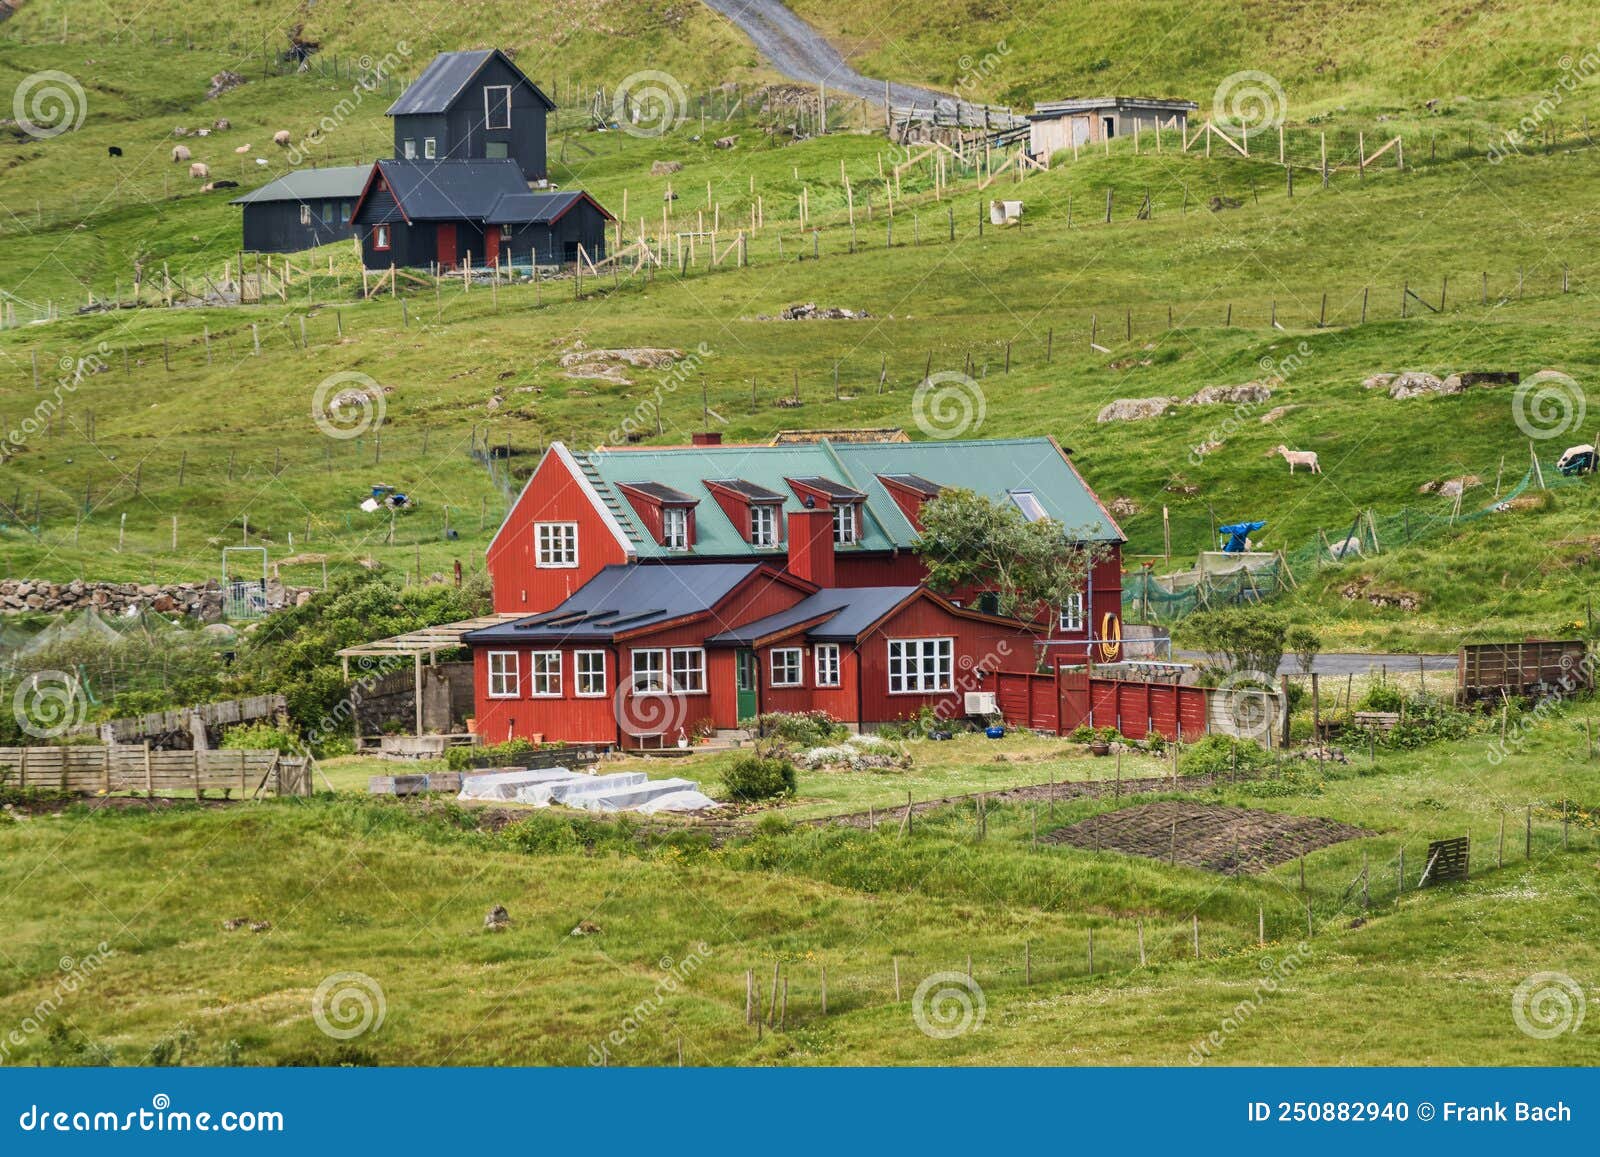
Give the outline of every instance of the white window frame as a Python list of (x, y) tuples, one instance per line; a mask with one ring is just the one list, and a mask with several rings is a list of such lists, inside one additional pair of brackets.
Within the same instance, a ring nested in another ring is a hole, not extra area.
[(302, 202), (300, 205), (300, 222), (301, 226), (310, 226), (312, 223), (312, 211), (309, 202)]
[(428, 137), (423, 139), (423, 157), (427, 160), (437, 160), (437, 140), (433, 137)]
[(835, 688), (841, 686), (841, 669), (840, 648), (838, 644), (817, 644), (813, 650), (815, 686), (819, 688)]
[(415, 138), (406, 138), (402, 144), (402, 149), (403, 159), (408, 160), (415, 160), (417, 155), (416, 142)]
[(859, 537), (859, 521), (858, 504), (853, 502), (836, 505), (833, 509), (833, 541), (836, 546), (857, 544)]
[[(489, 651), (487, 658), (488, 684), (488, 697), (494, 699), (514, 699), (520, 697), (520, 657), (518, 651)], [(512, 685), (509, 691), (504, 689), (504, 680), (509, 676)], [(508, 671), (504, 662), (508, 657), (510, 662)]]
[[(511, 123), (512, 111), (512, 94), (513, 86), (507, 85), (486, 85), (483, 89), (484, 108), (485, 116), (484, 126), (486, 130), (508, 130), (512, 127)], [(497, 91), (505, 93), (505, 124), (491, 124), (490, 107), (490, 94)]]
[(562, 698), (563, 672), (562, 652), (558, 650), (538, 650), (530, 652), (529, 698)]
[[(671, 690), (673, 694), (704, 694), (706, 690), (706, 658), (704, 648), (672, 648), (669, 657), (669, 675)], [(684, 681), (680, 683), (680, 659), (686, 660), (681, 669)]]
[(671, 550), (688, 550), (690, 546), (689, 539), (689, 510), (680, 506), (667, 506), (662, 508), (662, 541), (665, 548)]
[[(668, 683), (667, 651), (663, 648), (644, 648), (631, 650), (630, 687), (634, 694), (649, 693), (663, 693), (667, 691)], [(641, 660), (645, 657), (654, 657), (655, 662), (651, 663), (648, 668), (641, 668)], [(641, 674), (645, 681), (641, 683)]]
[(1037, 494), (1032, 488), (1019, 488), (1008, 491), (1008, 495), (1016, 507), (1030, 523), (1044, 521), (1050, 518), (1039, 499)]
[(1058, 623), (1059, 630), (1065, 632), (1077, 632), (1083, 630), (1085, 621), (1085, 595), (1079, 592), (1068, 596), (1067, 602), (1060, 607)]
[(776, 504), (766, 503), (754, 503), (749, 506), (750, 528), (750, 543), (758, 547), (775, 547), (779, 545), (778, 514), (779, 508)]
[[(578, 524), (574, 522), (537, 522), (534, 529), (536, 565), (537, 569), (576, 569), (579, 565), (578, 538)], [(570, 561), (566, 561), (568, 554), (567, 547), (570, 542)], [(562, 548), (558, 554), (556, 549), (558, 545)]]
[[(606, 652), (602, 650), (579, 650), (574, 652), (574, 684), (576, 698), (599, 698), (607, 696), (608, 686), (606, 660)], [(598, 657), (598, 672), (592, 669), (592, 661)], [(593, 682), (598, 675), (598, 686)]]
[(921, 695), (947, 693), (954, 690), (954, 637), (925, 637), (921, 638), (891, 639), (887, 641), (887, 665), (888, 693), (894, 695)]
[[(803, 687), (804, 655), (803, 648), (788, 647), (786, 648), (774, 648), (769, 654), (769, 663), (770, 685), (775, 688), (784, 687)], [(792, 667), (793, 679), (779, 679), (780, 656), (784, 657), (782, 665), (786, 674)]]
[(373, 250), (378, 251), (388, 251), (391, 247), (390, 225), (386, 224), (379, 224), (374, 227), (372, 238)]

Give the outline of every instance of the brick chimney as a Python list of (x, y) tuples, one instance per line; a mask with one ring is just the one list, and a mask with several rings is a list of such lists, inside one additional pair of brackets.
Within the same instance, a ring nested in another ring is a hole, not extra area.
[(835, 586), (835, 558), (833, 536), (833, 515), (831, 509), (819, 508), (793, 511), (788, 514), (788, 558), (787, 569), (792, 574), (826, 589)]
[(719, 431), (692, 433), (692, 445), (699, 446), (717, 446), (722, 444), (722, 436)]

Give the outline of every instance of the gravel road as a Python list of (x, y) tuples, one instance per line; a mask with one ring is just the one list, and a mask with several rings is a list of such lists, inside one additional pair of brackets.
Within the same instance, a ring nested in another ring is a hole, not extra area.
[[(730, 19), (748, 35), (772, 66), (789, 77), (811, 84), (824, 83), (829, 90), (881, 103), (884, 91), (883, 81), (870, 79), (858, 73), (824, 37), (778, 0), (705, 0), (708, 7)], [(927, 106), (935, 100), (953, 108), (955, 101), (951, 95), (891, 82), (890, 97), (892, 104)]]

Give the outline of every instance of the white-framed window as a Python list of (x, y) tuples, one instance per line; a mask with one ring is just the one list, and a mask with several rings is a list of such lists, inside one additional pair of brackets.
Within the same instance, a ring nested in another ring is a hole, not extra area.
[(536, 564), (538, 568), (575, 568), (578, 564), (578, 532), (577, 523), (537, 523), (535, 527), (536, 533)]
[(838, 644), (818, 644), (814, 649), (815, 686), (820, 687), (836, 687), (840, 685), (840, 649)]
[(597, 650), (576, 651), (574, 656), (576, 693), (578, 697), (604, 697), (607, 692), (606, 652)]
[(757, 504), (750, 506), (750, 540), (752, 544), (761, 547), (770, 547), (778, 544), (778, 507), (768, 504)]
[(485, 128), (490, 130), (511, 128), (511, 86), (484, 86)]
[(858, 524), (857, 503), (846, 503), (833, 507), (833, 540), (836, 545), (851, 545), (858, 541)]
[(562, 656), (560, 651), (536, 651), (530, 653), (530, 697), (560, 697), (562, 693)]
[(705, 653), (702, 648), (673, 648), (670, 653), (671, 673), (671, 690), (675, 693), (703, 693), (706, 688)]
[(303, 226), (309, 226), (312, 222), (312, 211), (309, 203), (301, 203), (300, 208), (300, 224)]
[(953, 691), (953, 638), (921, 638), (917, 639), (892, 639), (888, 641), (888, 680), (890, 694), (921, 694)]
[(417, 153), (415, 139), (405, 139), (402, 146), (403, 158), (407, 160), (415, 160)]
[(375, 226), (372, 236), (374, 251), (386, 251), (390, 249), (390, 228), (385, 223)]
[(790, 687), (802, 685), (803, 653), (802, 648), (777, 648), (770, 653), (771, 685), (775, 687)]
[(667, 691), (666, 674), (666, 665), (667, 653), (664, 649), (640, 649), (631, 652), (632, 672), (631, 686), (634, 693), (661, 692)]
[(1061, 606), (1059, 616), (1059, 630), (1066, 632), (1074, 632), (1082, 630), (1084, 625), (1084, 595), (1080, 592), (1068, 596), (1067, 601)]
[(436, 159), (436, 138), (429, 137), (424, 139), (423, 144), (423, 153), (424, 159), (432, 160)]
[(488, 655), (489, 698), (516, 698), (519, 694), (519, 657), (516, 651), (491, 651)]
[(663, 507), (662, 512), (662, 535), (663, 545), (669, 550), (685, 550), (689, 549), (688, 511), (682, 507)]

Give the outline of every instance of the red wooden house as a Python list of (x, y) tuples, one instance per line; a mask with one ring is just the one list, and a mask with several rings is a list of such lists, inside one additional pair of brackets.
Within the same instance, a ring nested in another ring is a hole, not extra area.
[[(761, 711), (820, 709), (851, 725), (867, 727), (910, 716), (925, 705), (951, 716), (966, 714), (965, 698), (1000, 672), (1025, 673), (1062, 661), (1079, 661), (1120, 637), (1120, 531), (1052, 438), (936, 443), (723, 445), (711, 439), (689, 447), (571, 451), (557, 442), (543, 458), (487, 551), (496, 612), (528, 616), (465, 635), (474, 653), (478, 731), (492, 742), (516, 736), (634, 746), (670, 742), (698, 731), (730, 729)], [(915, 551), (920, 506), (947, 487), (962, 487), (1014, 502), (1025, 517), (1057, 519), (1072, 539), (1108, 548), (1079, 595), (1049, 624), (1027, 624), (991, 613), (981, 591), (951, 601), (922, 587), (925, 570)]]

